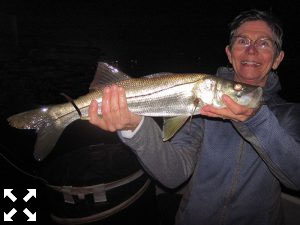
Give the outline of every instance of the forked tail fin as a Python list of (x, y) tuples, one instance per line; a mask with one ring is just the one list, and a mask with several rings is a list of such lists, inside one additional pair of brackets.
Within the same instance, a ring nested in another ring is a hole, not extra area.
[(20, 129), (35, 129), (37, 133), (37, 139), (35, 145), (34, 157), (40, 161), (42, 160), (51, 152), (62, 133), (65, 127), (77, 118), (73, 114), (77, 114), (76, 111), (72, 113), (62, 116), (56, 119), (50, 112), (51, 107), (47, 108), (36, 109), (13, 115), (7, 119), (11, 126)]

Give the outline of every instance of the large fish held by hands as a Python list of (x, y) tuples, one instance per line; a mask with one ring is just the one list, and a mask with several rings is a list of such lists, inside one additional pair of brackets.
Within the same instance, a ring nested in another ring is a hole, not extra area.
[[(179, 73), (159, 73), (146, 76), (139, 78), (131, 78), (116, 68), (106, 63), (99, 62), (95, 78), (91, 85), (91, 91), (87, 94), (75, 100), (62, 104), (53, 105), (17, 114), (8, 118), (9, 124), (13, 127), (21, 129), (36, 129), (37, 137), (34, 154), (37, 160), (42, 160), (51, 152), (63, 131), (65, 127), (75, 120), (88, 118), (88, 108), (92, 100), (96, 99), (101, 106), (102, 100), (102, 93), (105, 86), (114, 84), (124, 87), (128, 105), (130, 111), (140, 115), (154, 117), (165, 117), (162, 137), (164, 141), (170, 139), (183, 125), (188, 118), (199, 113), (201, 107), (208, 104), (218, 108), (225, 107), (221, 99), (223, 94), (230, 96), (237, 103), (252, 108), (258, 107), (261, 101), (262, 92), (262, 88), (220, 78), (212, 75), (197, 73), (177, 74)], [(101, 116), (101, 107), (99, 108), (99, 116)]]

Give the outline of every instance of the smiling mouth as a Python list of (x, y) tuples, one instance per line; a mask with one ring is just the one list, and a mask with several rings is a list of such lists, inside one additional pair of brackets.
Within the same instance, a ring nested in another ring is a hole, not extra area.
[(261, 64), (254, 61), (241, 61), (242, 66), (243, 65), (250, 66), (255, 66), (256, 67), (261, 65)]

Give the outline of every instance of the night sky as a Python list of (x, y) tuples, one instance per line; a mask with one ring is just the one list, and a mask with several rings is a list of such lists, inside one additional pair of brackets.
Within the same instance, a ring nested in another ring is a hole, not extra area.
[[(300, 12), (298, 1), (218, 1), (214, 0), (204, 1), (167, 1), (87, 1), (55, 1), (46, 0), (42, 1), (16, 1), (14, 6), (12, 2), (6, 11), (15, 10), (18, 16), (19, 44), (35, 46), (52, 43), (56, 44), (70, 42), (82, 43), (98, 47), (111, 59), (118, 60), (125, 69), (131, 60), (137, 60), (140, 66), (131, 73), (142, 75), (149, 73), (166, 71), (175, 72), (205, 72), (214, 73), (219, 65), (228, 65), (224, 50), (224, 48), (228, 42), (228, 23), (242, 10), (253, 8), (273, 11), (282, 21), (285, 32), (283, 48), (286, 52), (286, 57), (279, 70), (283, 86), (283, 94), (288, 96), (291, 100), (300, 101), (299, 84), (296, 80), (297, 74), (296, 70), (300, 41), (300, 34), (297, 23)], [(290, 95), (290, 89), (294, 93)]]
[(271, 9), (283, 22), (285, 32), (284, 43), (284, 48), (287, 52), (286, 62), (289, 64), (296, 59), (296, 54), (299, 47), (299, 32), (296, 28), (299, 9), (297, 1), (219, 1), (215, 0), (203, 1), (181, 1), (177, 3), (164, 1), (159, 2), (153, 1), (104, 1), (98, 0), (88, 1), (52, 1), (48, 0), (40, 1), (5, 0), (0, 10), (5, 13), (16, 14), (19, 34), (19, 44), (29, 44), (36, 45), (48, 41), (64, 42), (69, 41), (86, 41), (101, 48), (111, 57), (154, 58), (163, 58), (167, 60), (171, 57), (180, 57), (188, 59), (198, 58), (200, 64), (197, 70), (201, 71), (209, 67), (215, 67), (227, 63), (224, 52), (224, 48), (228, 40), (228, 30), (227, 24), (242, 10), (253, 8), (264, 9)]

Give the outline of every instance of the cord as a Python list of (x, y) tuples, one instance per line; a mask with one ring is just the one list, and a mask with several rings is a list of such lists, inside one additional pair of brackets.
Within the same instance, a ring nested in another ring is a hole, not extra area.
[[(25, 175), (38, 180), (44, 183), (44, 184), (48, 184), (48, 181), (41, 177), (31, 174), (28, 172), (27, 172), (16, 165), (8, 159), (5, 155), (0, 152), (0, 156), (6, 161), (14, 168), (18, 171)], [(5, 150), (9, 151), (9, 149), (7, 147), (0, 143), (1, 148), (5, 149)]]

